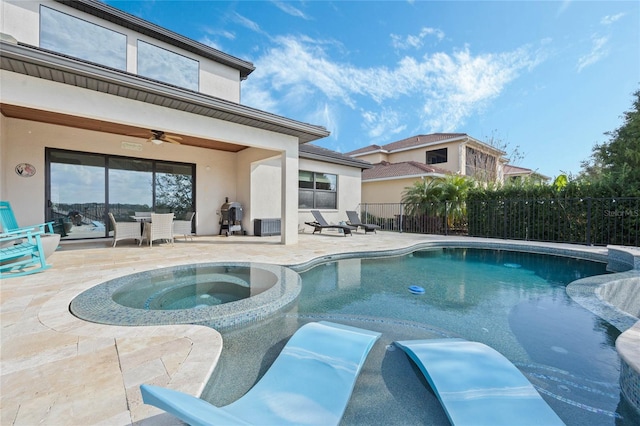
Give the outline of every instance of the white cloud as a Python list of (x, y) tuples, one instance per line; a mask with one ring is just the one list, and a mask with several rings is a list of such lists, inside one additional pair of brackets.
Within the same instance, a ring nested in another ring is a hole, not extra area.
[(587, 54), (579, 58), (577, 68), (578, 72), (580, 72), (586, 67), (594, 64), (603, 59), (608, 55), (609, 51), (607, 48), (607, 44), (609, 40), (609, 36), (604, 36), (594, 35), (592, 38), (592, 46), (591, 51)]
[(392, 134), (397, 134), (402, 132), (408, 127), (404, 124), (401, 124), (401, 118), (398, 112), (384, 108), (381, 112), (371, 111), (363, 111), (361, 115), (363, 119), (362, 126), (365, 130), (369, 138), (376, 139), (382, 137), (386, 137)]
[(299, 17), (306, 20), (310, 20), (311, 18), (307, 16), (304, 12), (294, 7), (290, 3), (279, 1), (273, 1), (274, 5), (284, 12), (290, 15), (295, 17)]
[[(364, 68), (332, 60), (329, 54), (328, 42), (288, 36), (274, 39), (274, 45), (261, 57), (255, 59), (256, 70), (244, 84), (245, 103), (262, 109), (286, 111), (289, 116), (314, 108), (308, 101), (318, 102), (320, 98), (328, 103), (337, 102), (352, 109), (362, 109), (363, 126), (371, 138), (403, 131), (407, 124), (420, 120), (423, 131), (450, 131), (462, 125), (467, 117), (481, 109), (490, 101), (500, 95), (507, 85), (518, 77), (519, 73), (533, 68), (543, 59), (527, 47), (503, 53), (473, 55), (468, 47), (450, 54), (443, 52), (417, 57), (406, 56), (391, 68), (384, 66)], [(376, 103), (380, 108), (374, 111)]]
[(220, 46), (213, 40), (207, 36), (203, 36), (199, 41), (201, 43), (210, 47), (218, 50), (222, 50)]
[(264, 33), (261, 29), (259, 25), (255, 22), (243, 16), (236, 12), (233, 15), (233, 20), (237, 23), (257, 33)]
[(626, 15), (625, 13), (618, 13), (620, 14), (613, 15), (609, 15), (605, 16), (602, 18), (600, 23), (603, 25), (610, 25), (614, 23)]
[(423, 27), (418, 35), (408, 35), (404, 37), (396, 34), (391, 34), (391, 38), (392, 46), (397, 49), (402, 50), (413, 48), (413, 49), (417, 49), (423, 46), (425, 38), (428, 36), (434, 36), (440, 41), (444, 38), (444, 34), (441, 30), (427, 27)]
[(572, 1), (573, 0), (563, 0), (561, 4), (556, 13), (556, 17), (558, 17), (564, 13), (568, 8), (570, 5)]

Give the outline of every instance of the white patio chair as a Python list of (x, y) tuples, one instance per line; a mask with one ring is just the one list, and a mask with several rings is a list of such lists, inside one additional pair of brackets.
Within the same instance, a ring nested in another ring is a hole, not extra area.
[(190, 212), (185, 215), (185, 220), (173, 220), (173, 231), (174, 235), (184, 235), (185, 242), (188, 236), (192, 241), (192, 221), (195, 215), (195, 212)]
[(142, 238), (141, 235), (141, 227), (140, 223), (136, 222), (116, 222), (116, 221), (112, 213), (108, 213), (113, 228), (114, 236), (113, 247), (117, 246), (116, 245), (117, 241), (125, 239), (135, 239), (141, 243)]
[(149, 245), (152, 246), (152, 242), (161, 239), (170, 241), (172, 245), (174, 243), (173, 226), (174, 213), (162, 214), (151, 213), (151, 222), (145, 224), (143, 239), (147, 239), (149, 241)]

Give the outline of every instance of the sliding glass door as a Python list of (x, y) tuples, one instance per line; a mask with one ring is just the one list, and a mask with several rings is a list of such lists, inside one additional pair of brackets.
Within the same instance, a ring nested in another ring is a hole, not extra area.
[(131, 221), (136, 212), (174, 212), (179, 219), (186, 212), (195, 211), (195, 165), (61, 150), (46, 149), (47, 173), (46, 195), (47, 201), (47, 221), (55, 221), (56, 232), (61, 233), (63, 239), (102, 238), (113, 235), (107, 214), (111, 211), (117, 221)]

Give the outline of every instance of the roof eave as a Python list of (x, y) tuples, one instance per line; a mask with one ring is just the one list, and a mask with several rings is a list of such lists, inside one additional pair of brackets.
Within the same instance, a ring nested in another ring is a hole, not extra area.
[[(81, 77), (91, 78), (107, 83), (152, 94), (158, 97), (200, 107), (223, 114), (225, 118), (219, 118), (227, 121), (246, 124), (250, 126), (279, 132), (298, 137), (300, 143), (310, 142), (329, 136), (330, 132), (323, 127), (300, 122), (270, 113), (218, 98), (159, 82), (123, 71), (113, 69), (51, 52), (35, 47), (22, 44), (16, 44), (0, 41), (1, 61), (0, 68), (13, 72), (11, 61), (23, 64), (23, 74), (30, 75), (26, 65), (32, 65), (36, 68), (41, 67), (52, 70), (64, 72)], [(75, 85), (66, 81), (60, 83)], [(115, 96), (122, 96), (117, 92)], [(39, 79), (44, 77), (33, 76)]]
[(299, 157), (302, 158), (326, 162), (347, 166), (358, 168), (362, 170), (371, 168), (374, 166), (371, 164), (367, 164), (363, 162), (359, 161), (353, 161), (345, 160), (313, 153), (299, 151)]
[(427, 177), (442, 178), (446, 177), (446, 174), (437, 173), (433, 172), (428, 173), (411, 175), (395, 176), (379, 178), (363, 179), (362, 178), (362, 182), (388, 181), (390, 180), (411, 179), (422, 178)]

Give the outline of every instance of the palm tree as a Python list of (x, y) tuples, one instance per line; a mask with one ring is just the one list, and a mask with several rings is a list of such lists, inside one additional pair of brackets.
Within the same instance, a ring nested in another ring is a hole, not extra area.
[(406, 206), (406, 214), (410, 216), (418, 216), (426, 214), (430, 210), (429, 207), (440, 201), (441, 189), (440, 184), (444, 180), (440, 178), (428, 179), (424, 179), (414, 182), (413, 186), (409, 187), (406, 187), (401, 200)]
[(440, 184), (440, 192), (441, 190), (440, 200), (446, 202), (447, 208), (447, 219), (449, 227), (462, 226), (466, 218), (466, 200), (469, 190), (475, 186), (475, 181), (465, 176), (456, 174), (454, 175), (448, 175)]

